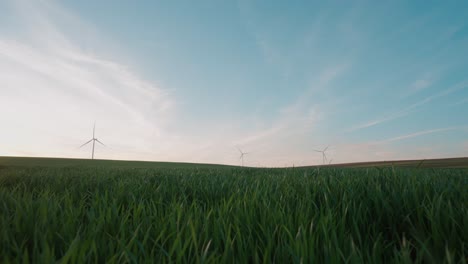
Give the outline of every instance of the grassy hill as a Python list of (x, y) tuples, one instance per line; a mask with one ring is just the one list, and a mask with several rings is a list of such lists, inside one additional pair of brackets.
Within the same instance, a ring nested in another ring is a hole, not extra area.
[(326, 165), (324, 166), (330, 166), (334, 167), (347, 168), (373, 167), (392, 167), (390, 166), (399, 167), (407, 167), (430, 168), (468, 168), (468, 157), (462, 157), (458, 158), (453, 158), (433, 159), (411, 160), (405, 160), (383, 161), (363, 162)]
[[(0, 157), (0, 167), (53, 167), (57, 168), (64, 167), (97, 167), (120, 168), (234, 168), (239, 166), (222, 165), (218, 164), (187, 163), (181, 162), (163, 162), (141, 161), (107, 160), (101, 160), (57, 158), (18, 157)], [(459, 158), (430, 159), (418, 160), (403, 160), (348, 163), (325, 165), (318, 165), (321, 167), (358, 168), (365, 167), (410, 167), (433, 168), (468, 168), (468, 157), (463, 157)], [(305, 166), (302, 168), (313, 167), (317, 166)]]
[(108, 160), (103, 160), (97, 159), (93, 160), (87, 159), (52, 158), (23, 157), (0, 157), (0, 167), (50, 167), (54, 168), (67, 167), (96, 167), (119, 168), (149, 168), (147, 169), (156, 168), (224, 168), (233, 167), (235, 166), (212, 164), (193, 163), (173, 162), (160, 162), (138, 161)]

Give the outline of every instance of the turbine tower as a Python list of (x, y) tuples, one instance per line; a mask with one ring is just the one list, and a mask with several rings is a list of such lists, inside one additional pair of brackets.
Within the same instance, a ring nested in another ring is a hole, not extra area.
[(322, 150), (313, 150), (320, 153), (322, 153), (323, 159), (323, 164), (326, 164), (326, 160), (327, 160), (325, 152), (326, 152), (329, 147), (329, 144), (327, 147)]
[(244, 155), (251, 153), (249, 152), (244, 152), (238, 147), (236, 148), (239, 150), (240, 154), (240, 158), (242, 166), (243, 168), (244, 164)]
[(97, 142), (104, 146), (105, 146), (104, 144), (95, 137), (95, 124), (94, 122), (93, 131), (93, 135), (92, 139), (81, 145), (80, 148), (83, 147), (89, 143), (92, 142), (92, 159), (94, 159), (95, 142)]

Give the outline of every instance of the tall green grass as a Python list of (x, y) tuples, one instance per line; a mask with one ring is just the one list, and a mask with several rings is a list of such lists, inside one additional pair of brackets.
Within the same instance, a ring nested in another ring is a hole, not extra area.
[(239, 169), (226, 168), (214, 169), (183, 169), (38, 168), (20, 169), (0, 169), (0, 262), (69, 263), (178, 263), (182, 262), (211, 263), (356, 263), (466, 263), (468, 254), (468, 171), (459, 169)]

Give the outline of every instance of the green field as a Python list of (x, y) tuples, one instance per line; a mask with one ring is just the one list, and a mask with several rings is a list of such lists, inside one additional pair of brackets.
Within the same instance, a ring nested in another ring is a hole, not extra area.
[(173, 263), (188, 262), (224, 263), (466, 263), (468, 255), (468, 170), (457, 161), (455, 168), (431, 168), (416, 161), (406, 167), (381, 165), (374, 163), (356, 168), (340, 167), (311, 167), (276, 169), (244, 168), (205, 164), (196, 164), (24, 158), (0, 158), (0, 263), (50, 263), (58, 261), (62, 263)]
[(48, 167), (52, 168), (69, 167), (75, 167), (79, 168), (88, 167), (123, 168), (149, 168), (153, 169), (172, 168), (170, 169), (179, 168), (221, 168), (234, 167), (234, 166), (211, 164), (183, 163), (167, 162), (130, 161), (106, 160), (73, 159), (57, 158), (41, 158), (19, 157), (0, 157), (0, 168), (13, 167), (19, 168), (20, 167), (24, 168), (29, 167)]

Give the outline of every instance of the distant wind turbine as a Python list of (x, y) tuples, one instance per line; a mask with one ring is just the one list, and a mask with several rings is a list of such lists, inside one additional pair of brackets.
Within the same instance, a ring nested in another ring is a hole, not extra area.
[(326, 160), (327, 160), (325, 152), (326, 152), (329, 147), (329, 144), (327, 147), (322, 150), (313, 150), (320, 153), (322, 153), (323, 159), (323, 164), (326, 164)]
[(244, 155), (251, 153), (249, 152), (244, 152), (238, 147), (236, 148), (239, 150), (240, 154), (240, 158), (242, 166), (243, 168), (244, 164)]
[(92, 139), (81, 145), (80, 148), (83, 147), (91, 142), (93, 143), (92, 148), (92, 159), (94, 159), (95, 142), (97, 142), (104, 146), (105, 146), (104, 144), (95, 137), (95, 122), (94, 124), (93, 131), (93, 135)]

